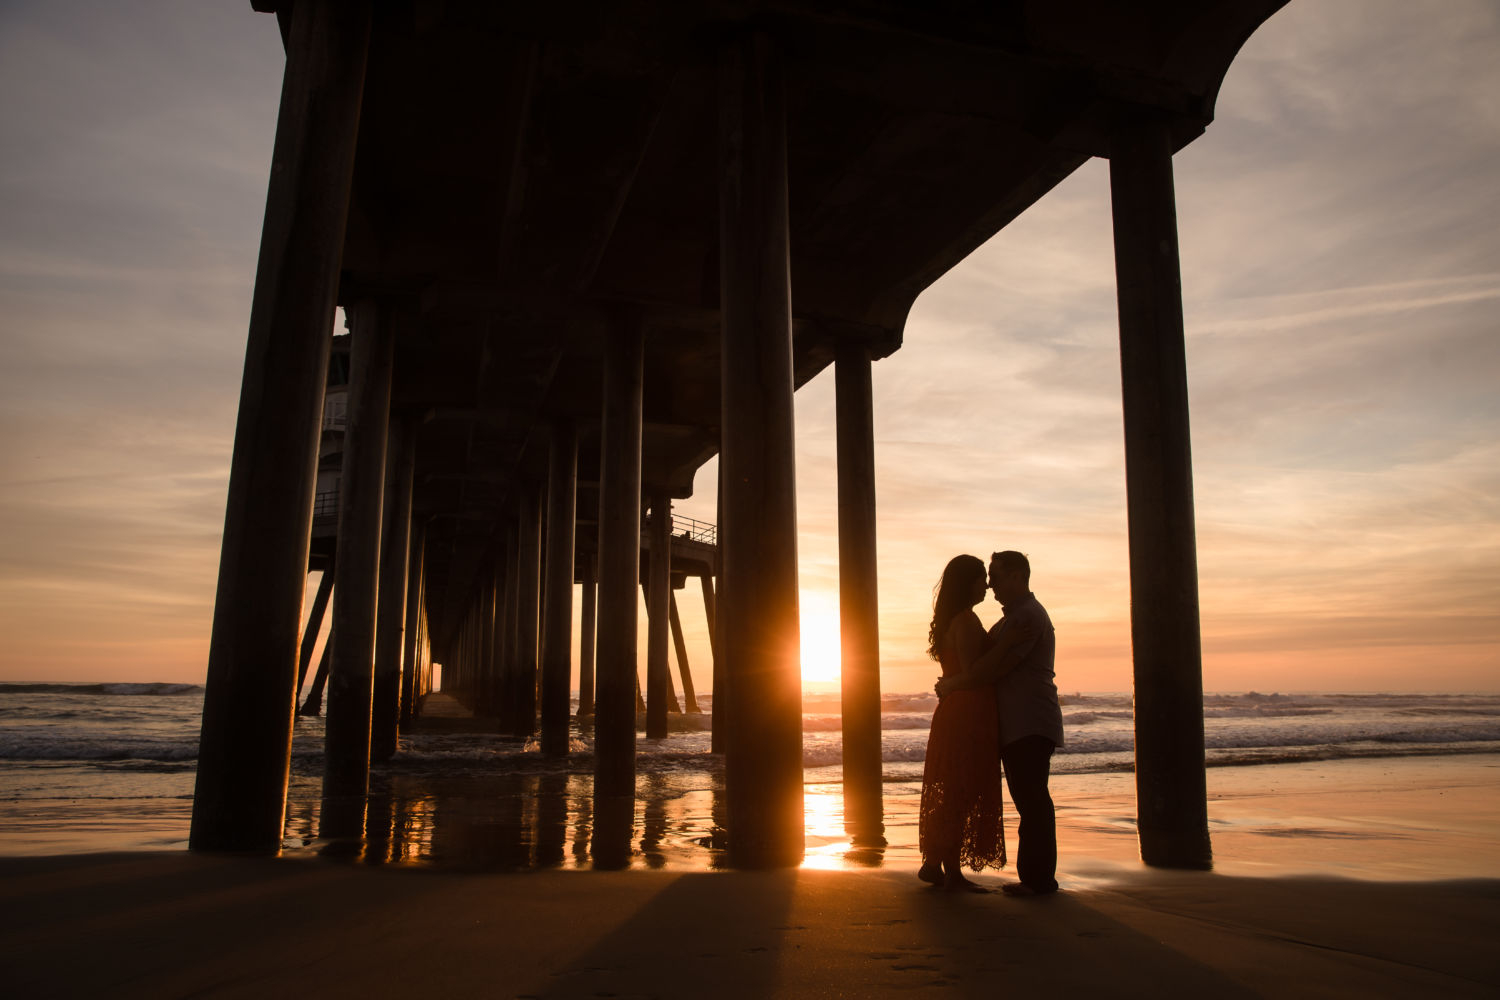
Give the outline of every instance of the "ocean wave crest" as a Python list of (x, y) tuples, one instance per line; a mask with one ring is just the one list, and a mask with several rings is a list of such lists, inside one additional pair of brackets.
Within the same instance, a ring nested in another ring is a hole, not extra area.
[(0, 696), (11, 694), (61, 694), (87, 696), (175, 696), (201, 694), (204, 688), (199, 684), (159, 682), (133, 683), (122, 682), (94, 683), (8, 682), (0, 683)]

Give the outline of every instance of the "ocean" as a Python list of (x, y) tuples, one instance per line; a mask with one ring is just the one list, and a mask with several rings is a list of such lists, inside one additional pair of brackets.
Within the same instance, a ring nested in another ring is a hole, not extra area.
[[(124, 847), (181, 848), (190, 816), (203, 690), (195, 684), (0, 683), (0, 853), (56, 853)], [(1271, 765), (1364, 758), (1399, 758), (1500, 752), (1500, 694), (1208, 694), (1204, 700), (1207, 758), (1210, 766)], [(541, 756), (534, 742), (472, 732), (403, 735), (396, 759), (372, 769), (372, 802), (384, 802), (403, 842), (392, 860), (429, 860), (442, 853), (419, 815), (459, 799), (489, 827), (524, 826), (529, 832), (500, 852), (501, 863), (536, 863), (536, 816), (489, 815), (484, 799), (519, 797), (525, 813), (550, 794), (558, 796), (579, 858), (588, 851), (582, 813), (593, 763), (588, 732), (574, 735), (574, 754), (565, 762)], [(650, 827), (654, 800), (658, 819), (676, 832), (657, 839), (714, 848), (723, 759), (710, 754), (707, 716), (675, 716), (666, 740), (637, 740), (640, 790), (634, 830)], [(1106, 775), (1132, 770), (1131, 698), (1125, 693), (1064, 694), (1065, 745), (1053, 759), (1056, 775)], [(882, 738), (887, 812), (906, 815), (919, 788), (934, 695), (885, 695)], [(837, 695), (808, 695), (804, 702), (804, 763), (812, 834), (817, 810), (828, 842), (837, 841), (841, 744)], [(322, 720), (299, 716), (294, 736), (286, 841), (288, 848), (314, 845), (322, 763)], [(653, 862), (644, 847), (630, 850), (640, 864)], [(910, 824), (888, 814), (888, 826)]]

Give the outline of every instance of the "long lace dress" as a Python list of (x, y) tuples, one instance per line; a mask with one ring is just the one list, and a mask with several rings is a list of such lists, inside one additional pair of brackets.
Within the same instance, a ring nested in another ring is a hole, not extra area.
[[(998, 751), (998, 722), (994, 688), (986, 687), (952, 692), (941, 699), (933, 715), (926, 754), (919, 818), (919, 846), (924, 861), (940, 861), (957, 853), (960, 863), (974, 871), (1006, 865), (1002, 809), (1002, 774)], [(985, 633), (975, 613), (968, 611), (954, 617), (939, 651), (943, 677), (959, 674), (984, 649)]]

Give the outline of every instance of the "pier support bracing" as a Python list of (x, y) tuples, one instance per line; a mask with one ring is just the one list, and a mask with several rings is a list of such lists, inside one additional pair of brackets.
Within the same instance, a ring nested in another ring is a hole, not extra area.
[(304, 629), (299, 658), (297, 683), (295, 693), (300, 694), (323, 623), (334, 580), (333, 561), (329, 560), (322, 573), (319, 585)]
[(841, 673), (845, 823), (856, 843), (884, 843), (881, 741), (881, 706), (876, 541), (876, 509), (871, 358), (867, 347), (859, 344), (841, 344), (835, 358), (837, 425), (837, 495), (840, 583)]
[(683, 688), (683, 711), (696, 714), (700, 711), (697, 703), (695, 689), (690, 670), (686, 644), (675, 594), (669, 587), (668, 593), (669, 615), (673, 643)]
[(720, 528), (724, 576), (731, 595), (717, 607), (720, 655), (725, 658), (730, 690), (726, 761), (730, 861), (745, 867), (794, 865), (803, 858), (803, 793), (790, 280), (784, 88), (769, 36), (754, 32), (728, 42), (720, 52), (720, 175), (722, 522)]
[(516, 651), (513, 674), (514, 679), (511, 734), (518, 737), (531, 736), (536, 729), (541, 578), (541, 511), (536, 488), (526, 483), (519, 489), (517, 506), (518, 542), (516, 621), (515, 633)]
[(333, 600), (333, 625), (337, 638), (330, 663), (325, 734), (325, 762), (320, 833), (326, 837), (354, 837), (363, 832), (371, 743), (371, 718), (387, 448), (394, 345), (394, 318), (390, 309), (368, 299), (346, 307), (352, 335), (350, 390), (340, 486), (336, 576)]
[(206, 683), (190, 845), (194, 849), (279, 851), (285, 807), (305, 577), (309, 550), (321, 418), (372, 15), (366, 5), (308, 1), (293, 12), (255, 285), (231, 469)]
[(564, 756), (569, 751), (570, 687), (572, 671), (572, 603), (574, 568), (577, 477), (577, 433), (570, 422), (557, 422), (551, 429), (547, 509), (545, 570), (542, 609), (541, 745), (542, 753)]
[(381, 547), (377, 628), (371, 727), (371, 761), (387, 761), (396, 754), (401, 713), (404, 636), (406, 627), (408, 572), (411, 538), (411, 517), (415, 461), (415, 428), (393, 420), (390, 430), (390, 450), (384, 507), (384, 532)]
[(578, 717), (591, 717), (594, 713), (595, 618), (596, 603), (595, 555), (588, 553), (581, 555), (581, 600), (579, 690)]
[(670, 695), (670, 669), (668, 659), (669, 618), (667, 610), (671, 587), (670, 578), (671, 517), (669, 496), (665, 489), (654, 487), (650, 490), (650, 556), (647, 585), (648, 633), (647, 641), (646, 734), (649, 739), (664, 739), (668, 733), (667, 719)]
[(635, 795), (635, 703), (639, 561), (643, 372), (643, 338), (635, 321), (626, 321), (609, 331), (604, 361), (598, 529), (598, 573), (595, 714), (596, 772), (595, 795), (603, 798)]
[(1171, 145), (1166, 123), (1145, 117), (1120, 129), (1112, 140), (1110, 168), (1121, 348), (1135, 691), (1136, 765), (1140, 847), (1146, 864), (1204, 869), (1212, 863), (1207, 823), (1201, 657), (1187, 383)]

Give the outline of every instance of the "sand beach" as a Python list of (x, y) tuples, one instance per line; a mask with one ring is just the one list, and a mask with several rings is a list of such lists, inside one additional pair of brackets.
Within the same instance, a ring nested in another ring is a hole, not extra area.
[[(1491, 943), (1500, 935), (1499, 755), (1478, 755), (1213, 768), (1209, 771), (1215, 872), (1149, 870), (1136, 861), (1129, 775), (1062, 775), (1056, 779), (1063, 893), (1041, 900), (945, 893), (918, 883), (908, 796), (888, 795), (890, 847), (872, 854), (839, 842), (832, 805), (809, 785), (809, 853), (802, 869), (766, 872), (708, 870), (666, 835), (660, 867), (605, 872), (584, 867), (391, 863), (387, 853), (337, 858), (295, 847), (279, 859), (200, 856), (182, 850), (111, 852), (119, 831), (88, 853), (19, 856), (14, 838), (0, 865), (0, 963), (13, 996), (357, 996), (634, 997), (852, 997), (902, 994), (1159, 996), (1166, 992), (1222, 996), (1495, 996), (1500, 990), (1500, 962)], [(497, 829), (478, 811), (469, 838)], [(986, 872), (976, 880), (995, 888), (1010, 874)], [(461, 805), (445, 812), (445, 824), (461, 823)], [(631, 825), (633, 851), (647, 831)]]

